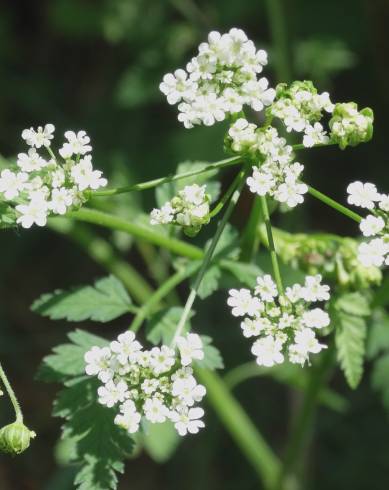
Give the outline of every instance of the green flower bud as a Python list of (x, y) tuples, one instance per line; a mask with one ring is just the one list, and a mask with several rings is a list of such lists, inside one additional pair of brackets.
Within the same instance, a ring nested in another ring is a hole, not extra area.
[(336, 104), (332, 117), (329, 124), (331, 131), (331, 138), (334, 142), (338, 143), (340, 148), (344, 149), (348, 146), (355, 146), (360, 143), (369, 141), (372, 137), (373, 133), (373, 122), (374, 118), (373, 111), (369, 108), (365, 108), (359, 111), (356, 103), (351, 102), (349, 103)]
[(0, 451), (10, 454), (15, 455), (19, 454), (23, 452), (29, 447), (31, 439), (35, 438), (36, 435), (35, 432), (31, 431), (21, 422), (15, 421), (15, 422), (4, 427), (0, 431)]

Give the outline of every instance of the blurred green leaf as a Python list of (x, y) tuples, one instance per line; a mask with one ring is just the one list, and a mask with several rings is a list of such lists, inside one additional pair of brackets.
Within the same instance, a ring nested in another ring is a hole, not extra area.
[(219, 350), (212, 344), (213, 340), (212, 338), (208, 336), (202, 335), (201, 338), (203, 343), (204, 355), (204, 359), (200, 361), (196, 361), (196, 363), (199, 367), (204, 368), (211, 370), (222, 369), (224, 368), (224, 364), (223, 359)]
[(147, 422), (144, 425), (144, 431), (142, 437), (142, 442), (145, 449), (152, 459), (158, 463), (164, 463), (169, 460), (174, 453), (181, 439), (176, 430), (172, 422), (168, 421), (162, 423), (154, 424)]
[[(162, 343), (169, 346), (173, 339), (176, 329), (184, 309), (180, 307), (172, 307), (170, 308), (166, 308), (159, 311), (152, 316), (146, 326), (146, 339), (155, 345)], [(184, 333), (189, 330), (189, 324), (188, 321), (183, 330)], [(194, 315), (193, 310), (190, 317)]]

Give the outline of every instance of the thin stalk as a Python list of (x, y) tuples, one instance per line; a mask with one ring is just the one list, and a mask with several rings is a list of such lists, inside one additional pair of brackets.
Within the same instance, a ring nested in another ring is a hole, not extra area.
[(210, 217), (211, 218), (215, 216), (222, 210), (224, 206), (228, 201), (233, 193), (238, 183), (240, 178), (240, 174), (238, 173), (233, 181), (225, 193), (220, 200), (216, 205), (211, 211), (209, 215)]
[(6, 390), (12, 404), (15, 413), (16, 421), (22, 423), (23, 421), (23, 416), (20, 405), (18, 401), (14, 391), (2, 366), (0, 362), (0, 378)]
[(237, 179), (237, 185), (232, 195), (225, 212), (222, 218), (219, 222), (217, 226), (216, 232), (206, 252), (202, 263), (184, 307), (184, 309), (177, 327), (172, 341), (172, 345), (175, 345), (177, 339), (181, 334), (189, 315), (197, 295), (198, 290), (205, 273), (212, 258), (215, 249), (225, 227), (240, 196), (243, 186), (245, 182), (245, 178), (250, 168), (251, 167), (247, 164), (239, 171), (239, 179)]
[(276, 490), (283, 490), (285, 480), (293, 470), (296, 462), (299, 460), (300, 455), (304, 448), (304, 444), (308, 433), (310, 429), (315, 409), (323, 386), (327, 380), (333, 364), (334, 350), (334, 346), (332, 343), (325, 353), (324, 352), (318, 364), (312, 368), (310, 381), (305, 392), (301, 407), (294, 421), (286, 449), (285, 454), (279, 476), (277, 480)]
[(228, 430), (242, 452), (251, 463), (253, 467), (263, 482), (266, 489), (270, 489), (274, 486), (278, 474), (280, 470), (280, 465), (278, 460), (274, 453), (256, 427), (216, 373), (205, 369), (196, 368), (195, 371), (198, 378), (207, 387), (207, 398), (217, 414)]
[(148, 227), (127, 221), (119, 217), (89, 208), (84, 207), (78, 210), (67, 213), (65, 217), (87, 222), (108, 228), (125, 232), (138, 238), (145, 240), (169, 250), (172, 252), (182, 256), (197, 260), (203, 258), (203, 251), (199, 248), (180, 240), (155, 232)]
[(261, 205), (260, 201), (259, 196), (255, 196), (249, 218), (246, 225), (242, 236), (241, 245), (241, 249), (240, 260), (244, 262), (251, 262), (257, 252), (260, 241), (257, 230), (260, 222), (262, 218)]
[(135, 191), (141, 191), (156, 187), (162, 184), (176, 181), (182, 179), (191, 177), (208, 172), (222, 169), (242, 162), (242, 156), (236, 156), (213, 163), (207, 165), (205, 168), (197, 170), (176, 174), (171, 175), (161, 178), (155, 179), (145, 182), (117, 188), (107, 189), (99, 191), (95, 191), (91, 192), (91, 196), (95, 197), (104, 196), (110, 196)]
[(261, 207), (266, 227), (267, 236), (269, 245), (269, 248), (274, 276), (277, 287), (278, 292), (280, 296), (283, 296), (284, 290), (282, 282), (278, 260), (273, 237), (272, 229), (268, 207), (266, 197), (264, 196), (260, 196)]
[(341, 213), (358, 223), (360, 223), (363, 218), (358, 214), (346, 207), (336, 201), (328, 196), (317, 190), (311, 186), (308, 186), (308, 191), (312, 196)]
[(154, 310), (161, 302), (176, 286), (195, 273), (201, 265), (198, 263), (191, 263), (190, 265), (174, 274), (157, 289), (143, 305), (139, 310), (132, 323), (130, 328), (133, 332), (137, 332), (141, 326), (143, 322)]

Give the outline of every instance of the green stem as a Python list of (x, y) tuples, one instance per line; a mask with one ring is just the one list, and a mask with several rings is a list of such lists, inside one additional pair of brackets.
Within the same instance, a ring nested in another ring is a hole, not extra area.
[(131, 331), (137, 332), (145, 319), (153, 312), (154, 308), (158, 306), (163, 298), (165, 298), (176, 286), (195, 273), (199, 267), (199, 263), (191, 263), (190, 265), (174, 274), (155, 291), (139, 310), (131, 325)]
[(363, 218), (359, 215), (353, 211), (339, 203), (333, 199), (312, 187), (313, 186), (308, 186), (308, 192), (314, 197), (341, 213), (358, 223), (360, 223)]
[(193, 259), (200, 259), (204, 256), (202, 250), (192, 245), (180, 240), (156, 232), (145, 226), (133, 222), (129, 222), (119, 217), (89, 208), (81, 208), (81, 209), (67, 213), (65, 217), (87, 222), (108, 228), (125, 232), (138, 238), (145, 240), (169, 250), (174, 253)]
[(247, 164), (240, 170), (237, 181), (237, 185), (232, 195), (226, 210), (222, 218), (219, 222), (217, 226), (216, 232), (206, 252), (202, 263), (184, 307), (184, 309), (177, 327), (172, 341), (172, 345), (175, 345), (177, 338), (180, 336), (185, 325), (198, 292), (201, 282), (211, 260), (216, 247), (219, 240), (225, 227), (240, 196), (243, 186), (245, 183), (245, 179), (250, 169), (250, 165)]
[(135, 191), (141, 191), (156, 187), (162, 184), (176, 181), (182, 179), (191, 177), (208, 172), (222, 169), (242, 162), (242, 156), (236, 156), (213, 163), (207, 165), (205, 168), (164, 177), (137, 184), (116, 188), (98, 191), (94, 191), (90, 194), (94, 197), (103, 196), (110, 196)]
[(258, 234), (258, 225), (262, 218), (261, 205), (259, 197), (255, 196), (249, 218), (242, 236), (241, 243), (241, 249), (240, 260), (244, 262), (251, 262), (257, 252), (260, 241)]
[(272, 229), (268, 207), (266, 197), (264, 196), (260, 196), (261, 207), (266, 227), (267, 236), (268, 240), (271, 259), (274, 275), (275, 280), (277, 287), (278, 292), (280, 296), (283, 296), (284, 290), (282, 282), (278, 260), (273, 237)]
[(16, 421), (22, 423), (23, 423), (23, 416), (20, 405), (17, 399), (14, 391), (1, 364), (0, 362), (0, 378), (6, 390), (12, 404), (15, 413)]
[(260, 433), (239, 404), (216, 373), (205, 369), (196, 368), (195, 372), (200, 381), (207, 387), (207, 398), (235, 441), (252, 465), (263, 482), (266, 489), (273, 488), (280, 469), (279, 461)]
[(240, 173), (238, 173), (233, 181), (225, 193), (220, 200), (216, 205), (211, 211), (209, 215), (210, 217), (211, 218), (215, 216), (222, 210), (224, 206), (228, 201), (233, 193), (239, 182), (240, 177)]
[(274, 61), (276, 74), (279, 81), (286, 82), (290, 82), (292, 79), (292, 70), (290, 61), (291, 59), (286, 26), (286, 17), (283, 11), (283, 4), (282, 0), (267, 0), (266, 2), (269, 22), (270, 26), (273, 48), (275, 55), (275, 59)]
[(283, 464), (278, 477), (276, 488), (278, 490), (283, 490), (285, 480), (293, 470), (296, 462), (297, 462), (303, 449), (307, 434), (311, 426), (315, 408), (318, 401), (319, 395), (328, 377), (333, 364), (334, 350), (334, 346), (332, 343), (327, 350), (323, 354), (317, 365), (312, 367), (311, 376), (306, 390), (304, 396), (301, 407), (294, 421), (283, 460)]

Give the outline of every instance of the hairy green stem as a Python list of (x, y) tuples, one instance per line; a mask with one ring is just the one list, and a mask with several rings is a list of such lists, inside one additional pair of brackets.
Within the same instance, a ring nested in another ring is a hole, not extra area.
[(177, 327), (172, 341), (172, 345), (175, 345), (177, 339), (181, 334), (189, 315), (197, 295), (198, 290), (205, 273), (210, 263), (217, 244), (228, 221), (239, 199), (247, 175), (250, 167), (247, 163), (240, 171), (238, 177), (236, 180), (236, 187), (232, 195), (222, 219), (218, 223), (216, 232), (206, 252), (202, 263), (184, 307), (184, 309)]
[(12, 404), (15, 413), (16, 421), (22, 423), (23, 421), (23, 416), (20, 405), (18, 401), (14, 391), (2, 366), (0, 362), (0, 378), (6, 390)]
[(308, 191), (312, 196), (341, 213), (358, 223), (360, 223), (363, 218), (358, 214), (346, 207), (336, 201), (328, 196), (317, 190), (311, 186), (308, 186)]
[(94, 224), (108, 228), (125, 232), (131, 235), (167, 249), (176, 254), (197, 260), (202, 258), (203, 254), (202, 250), (192, 245), (180, 240), (159, 233), (152, 230), (148, 227), (127, 221), (119, 217), (89, 208), (83, 208), (68, 213), (64, 216), (66, 217)]
[(272, 229), (268, 207), (266, 197), (264, 196), (260, 196), (261, 207), (265, 223), (271, 259), (275, 282), (276, 282), (278, 292), (280, 296), (283, 296), (284, 291), (278, 260), (273, 237)]
[(157, 307), (160, 303), (176, 286), (195, 273), (200, 266), (200, 263), (192, 263), (175, 273), (158, 288), (143, 305), (139, 310), (131, 325), (131, 331), (137, 332), (148, 315), (153, 312), (155, 307)]

